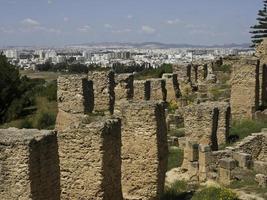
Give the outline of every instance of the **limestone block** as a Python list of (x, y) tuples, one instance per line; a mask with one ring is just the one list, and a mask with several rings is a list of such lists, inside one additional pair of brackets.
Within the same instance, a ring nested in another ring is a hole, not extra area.
[(99, 112), (104, 112), (108, 111), (112, 114), (114, 110), (115, 98), (115, 94), (114, 90), (115, 84), (114, 72), (110, 71), (89, 71), (88, 76), (88, 80), (90, 80), (93, 82), (94, 100), (94, 111)]
[(136, 199), (149, 200), (153, 199), (158, 200), (163, 192), (164, 187), (165, 175), (167, 167), (167, 157), (166, 157), (168, 149), (167, 142), (167, 131), (163, 105), (152, 101), (145, 101), (137, 102), (126, 102), (121, 105), (122, 121), (123, 122), (122, 129), (122, 185), (123, 197), (126, 199)]
[(225, 159), (221, 159), (220, 162), (220, 168), (226, 169), (229, 170), (233, 170), (236, 166), (236, 161), (234, 159), (228, 158), (223, 158)]
[(56, 133), (52, 131), (29, 129), (23, 129), (9, 128), (9, 129), (0, 129), (0, 199), (7, 200), (21, 199), (34, 200), (48, 200), (46, 199), (60, 200), (60, 179), (59, 162), (57, 140)]
[(168, 102), (172, 101), (176, 101), (177, 99), (181, 97), (181, 92), (179, 86), (178, 80), (177, 78), (177, 74), (167, 73), (166, 73), (162, 75), (162, 78), (166, 80), (167, 99)]
[(135, 101), (140, 100), (148, 100), (150, 99), (151, 89), (150, 87), (151, 83), (150, 81), (146, 80), (134, 80), (134, 99)]
[(220, 168), (219, 169), (219, 181), (221, 184), (226, 185), (226, 186), (231, 184), (233, 176), (232, 171), (228, 169)]
[(205, 182), (207, 180), (209, 169), (209, 165), (211, 161), (211, 150), (210, 146), (206, 145), (199, 145), (199, 181), (201, 182)]
[(164, 79), (149, 79), (150, 81), (151, 92), (150, 95), (150, 100), (155, 101), (166, 101), (167, 95), (166, 84), (166, 80)]
[(74, 114), (83, 114), (87, 112), (92, 112), (93, 107), (94, 103), (93, 93), (92, 82), (91, 82), (86, 79), (86, 75), (67, 75), (63, 76), (59, 76), (57, 80), (57, 96), (58, 108), (63, 111), (66, 112)]
[(252, 119), (253, 114), (257, 109), (259, 105), (259, 67), (259, 60), (253, 57), (251, 58), (244, 58), (240, 60), (233, 65), (233, 71), (231, 75), (231, 95), (230, 102), (232, 110), (232, 115), (234, 120)]
[(115, 81), (116, 85), (115, 90), (115, 97), (116, 101), (124, 99), (125, 100), (129, 100), (133, 98), (134, 92), (134, 88), (133, 81), (134, 83), (134, 78), (133, 74), (117, 74), (115, 77)]
[(192, 162), (194, 161), (198, 161), (198, 148), (199, 144), (198, 146), (197, 142), (189, 141), (187, 141), (186, 145), (185, 154), (187, 158), (188, 161)]
[(239, 167), (247, 169), (251, 168), (252, 162), (252, 156), (249, 154), (238, 152), (233, 152), (233, 159), (236, 160)]
[(259, 161), (253, 161), (253, 170), (257, 173), (259, 173), (267, 175), (267, 162)]
[(103, 117), (98, 119), (88, 124), (83, 122), (78, 125), (73, 126), (58, 133), (61, 180), (61, 199), (83, 199), (106, 200), (122, 200), (121, 183), (121, 123), (119, 119), (110, 119)]
[(255, 177), (255, 181), (259, 183), (259, 186), (263, 188), (267, 187), (267, 176), (263, 174), (257, 174)]

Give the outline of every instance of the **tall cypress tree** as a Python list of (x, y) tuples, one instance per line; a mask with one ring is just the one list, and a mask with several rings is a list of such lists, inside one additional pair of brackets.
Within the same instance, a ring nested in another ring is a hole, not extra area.
[(262, 42), (263, 38), (266, 38), (267, 36), (267, 0), (263, 0), (264, 7), (258, 11), (258, 16), (257, 18), (258, 24), (255, 25), (250, 27), (253, 30), (249, 32), (254, 35), (252, 37), (252, 47), (254, 47), (261, 42)]

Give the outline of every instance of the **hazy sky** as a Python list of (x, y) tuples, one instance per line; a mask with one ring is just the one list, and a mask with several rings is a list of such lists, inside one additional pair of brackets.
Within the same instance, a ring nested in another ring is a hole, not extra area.
[(151, 41), (169, 43), (210, 44), (245, 43), (250, 41), (249, 27), (256, 23), (257, 12), (262, 6), (262, 0), (0, 0), (0, 46), (11, 45), (56, 45), (73, 44), (89, 42), (146, 42)]

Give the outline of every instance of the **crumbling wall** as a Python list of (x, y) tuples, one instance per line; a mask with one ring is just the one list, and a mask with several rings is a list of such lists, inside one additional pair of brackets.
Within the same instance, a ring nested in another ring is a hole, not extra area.
[(122, 187), (124, 199), (135, 199), (149, 200), (153, 199), (158, 200), (163, 191), (164, 187), (165, 174), (167, 167), (167, 133), (164, 112), (164, 108), (162, 104), (159, 104), (152, 101), (142, 102), (125, 103), (121, 105), (122, 123), (122, 179)]
[(230, 100), (232, 112), (232, 116), (234, 120), (252, 119), (254, 112), (258, 109), (259, 105), (259, 92), (260, 88), (259, 77), (259, 60), (254, 58), (243, 58), (237, 63), (233, 64), (233, 70), (231, 80), (231, 96)]
[(181, 92), (179, 86), (178, 80), (177, 78), (177, 74), (174, 74), (166, 73), (162, 75), (162, 78), (166, 80), (167, 99), (168, 102), (172, 101), (176, 101), (177, 99), (181, 97)]
[[(187, 82), (190, 76), (188, 69), (189, 68), (188, 66), (190, 65), (186, 64), (176, 64), (175, 66), (174, 64), (172, 68), (174, 73), (177, 74), (177, 79), (178, 77), (179, 82), (183, 82), (183, 81)], [(191, 69), (190, 67), (190, 71), (191, 73)]]
[(129, 100), (133, 98), (134, 92), (134, 85), (133, 87), (134, 78), (133, 74), (118, 74), (117, 76), (116, 74), (115, 81), (116, 85), (115, 90), (115, 97), (116, 101), (123, 100)]
[(184, 114), (185, 136), (195, 141), (197, 141), (201, 144), (211, 145), (212, 149), (214, 150), (218, 149), (218, 145), (223, 144), (226, 142), (229, 132), (230, 119), (229, 110), (229, 104), (222, 102), (206, 102), (204, 103), (192, 105), (185, 107)]
[(61, 198), (64, 199), (83, 199), (106, 200), (122, 200), (121, 185), (121, 124), (119, 119), (104, 119), (104, 118), (89, 124), (82, 123), (77, 126), (66, 129), (58, 134), (59, 140), (59, 151), (61, 175), (61, 191), (62, 189)]
[(167, 95), (166, 84), (166, 80), (162, 79), (150, 79), (150, 83), (151, 91), (150, 100), (155, 101), (166, 101)]
[(48, 200), (46, 199), (60, 200), (60, 191), (59, 164), (57, 140), (56, 134), (52, 131), (29, 129), (28, 130), (24, 129), (21, 130), (13, 128), (0, 130), (0, 199), (11, 200), (17, 199)]
[(92, 112), (94, 106), (94, 102), (93, 87), (92, 82), (87, 80), (86, 75), (67, 75), (65, 76), (59, 76), (57, 80), (57, 91), (58, 113), (56, 123), (56, 129), (61, 130), (69, 126), (70, 124), (79, 122), (79, 121), (84, 115), (86, 113)]
[(114, 72), (110, 71), (89, 71), (88, 76), (88, 80), (90, 80), (93, 82), (94, 100), (94, 111), (99, 112), (105, 112), (107, 111), (112, 114), (114, 110), (115, 98), (115, 94), (114, 90), (115, 86), (115, 81)]
[(150, 98), (151, 90), (151, 86), (150, 88), (151, 82), (148, 80), (134, 80), (134, 98), (133, 98), (135, 101), (140, 100), (149, 100)]

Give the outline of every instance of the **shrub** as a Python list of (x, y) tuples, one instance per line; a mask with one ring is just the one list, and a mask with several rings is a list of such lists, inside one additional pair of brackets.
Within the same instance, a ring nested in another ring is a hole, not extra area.
[(36, 124), (36, 128), (41, 129), (53, 129), (55, 124), (56, 116), (54, 113), (50, 113), (42, 111), (43, 112), (41, 112), (37, 115)]
[(20, 128), (33, 128), (33, 126), (32, 122), (28, 119), (23, 119), (25, 120), (22, 120), (20, 124)]
[(236, 194), (230, 190), (225, 188), (213, 187), (207, 187), (198, 192), (196, 192), (193, 196), (192, 200), (238, 200), (238, 198)]
[(256, 133), (261, 131), (262, 128), (267, 128), (267, 123), (266, 121), (244, 120), (243, 121), (237, 122), (233, 122), (232, 126), (230, 130), (230, 138), (233, 137), (237, 138), (242, 139), (246, 137), (252, 133)]
[(172, 170), (170, 169), (175, 168), (181, 166), (183, 161), (183, 152), (182, 150), (175, 147), (174, 148), (170, 147), (169, 149), (168, 160), (168, 170)]
[(170, 113), (174, 113), (176, 109), (177, 110), (179, 107), (179, 106), (177, 102), (172, 100), (168, 103), (168, 110)]

